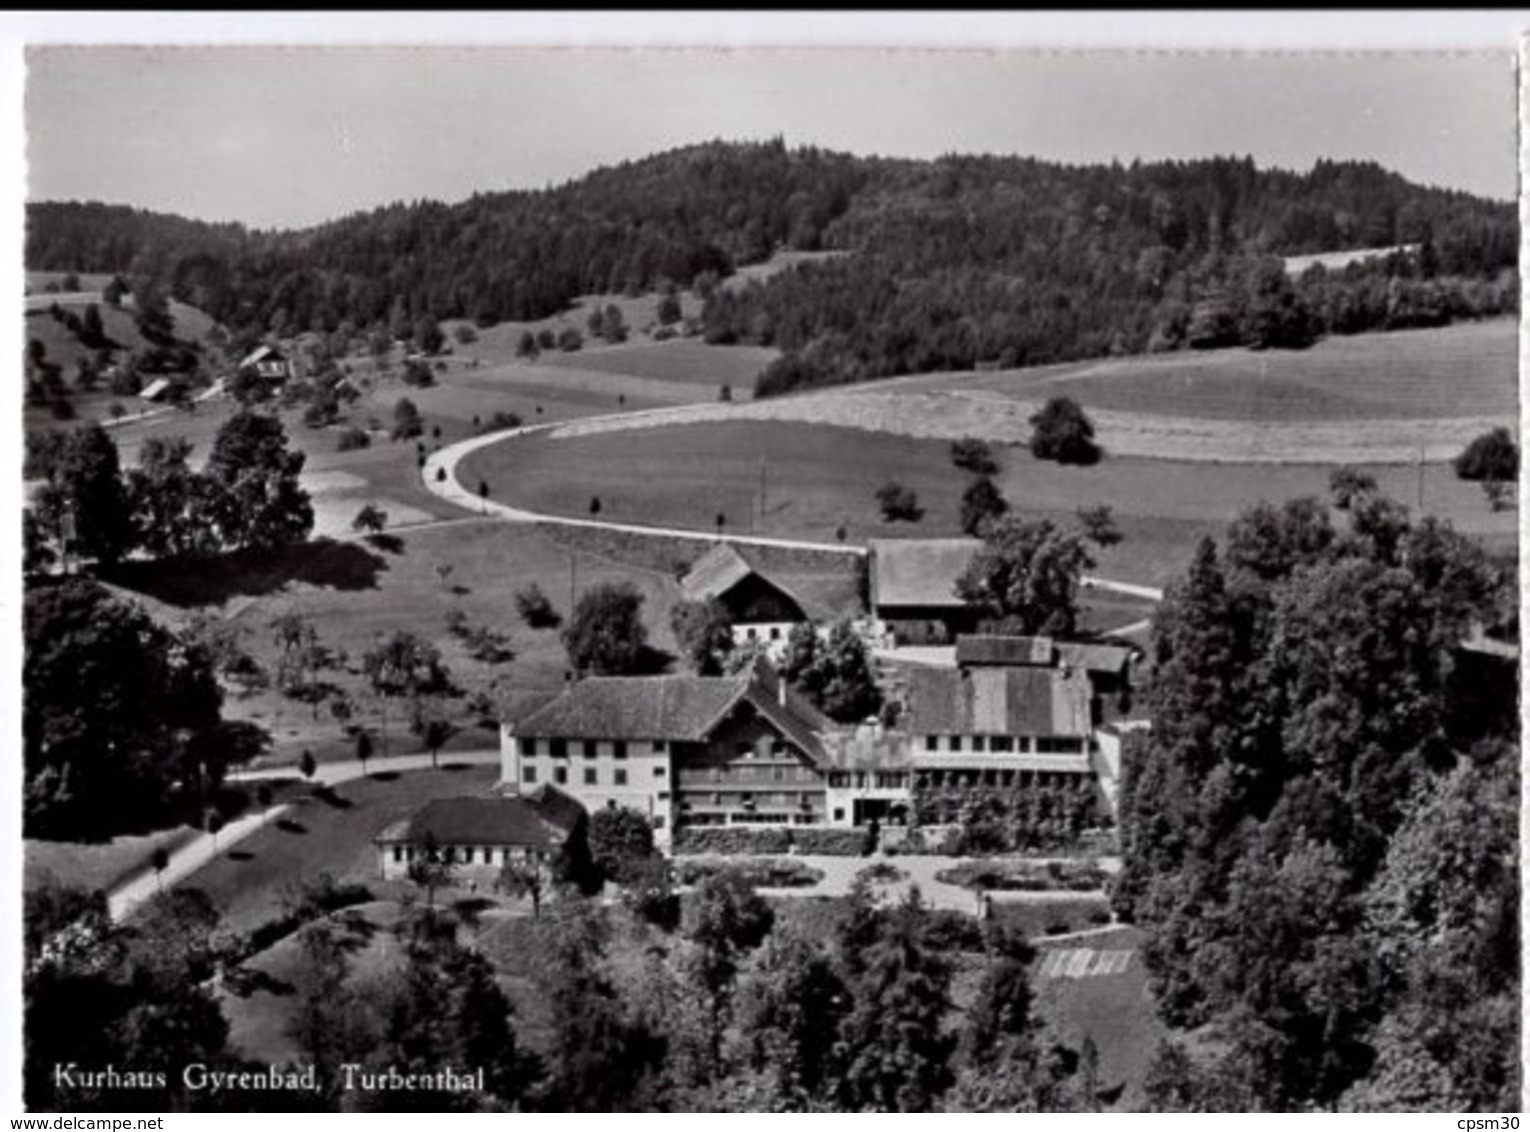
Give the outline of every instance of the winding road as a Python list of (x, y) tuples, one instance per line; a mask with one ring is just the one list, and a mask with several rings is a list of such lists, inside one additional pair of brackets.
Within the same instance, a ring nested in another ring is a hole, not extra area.
[[(830, 543), (624, 523), (535, 512), (481, 496), (466, 488), (457, 478), (457, 465), (471, 453), (515, 438), (564, 428), (564, 422), (525, 426), (483, 434), (445, 446), (429, 456), (421, 471), (425, 487), (439, 498), (482, 515), (496, 515), (511, 522), (547, 524), (711, 543), (719, 542), (861, 556), (867, 554), (864, 547)], [(1163, 589), (1085, 575), (1080, 579), (1084, 587), (1157, 601), (1163, 600)], [(664, 420), (673, 410), (641, 410), (581, 419), (578, 423), (601, 421), (609, 429), (619, 422), (629, 422), (632, 427), (644, 427), (657, 415)]]

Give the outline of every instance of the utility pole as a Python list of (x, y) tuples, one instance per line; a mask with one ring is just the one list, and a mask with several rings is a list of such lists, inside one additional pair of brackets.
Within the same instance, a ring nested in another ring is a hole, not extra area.
[(1424, 507), (1425, 448), (1425, 441), (1420, 440), (1417, 468), (1417, 512), (1421, 517)]

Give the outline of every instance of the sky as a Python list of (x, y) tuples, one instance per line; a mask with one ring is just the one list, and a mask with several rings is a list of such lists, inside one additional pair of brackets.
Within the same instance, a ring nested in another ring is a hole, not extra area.
[(1417, 181), (1504, 199), (1516, 194), (1515, 79), (1512, 53), (1213, 54), (830, 49), (777, 51), (453, 48), (32, 47), (25, 58), (28, 200), (94, 199), (261, 227), (300, 227), (397, 200), (459, 200), (479, 191), (540, 187), (577, 177), (595, 167), (702, 140), (773, 138), (859, 153), (927, 157), (955, 151), (1026, 154), (1071, 163), (1249, 154), (1260, 164), (1305, 170), (1319, 157), (1374, 160)]

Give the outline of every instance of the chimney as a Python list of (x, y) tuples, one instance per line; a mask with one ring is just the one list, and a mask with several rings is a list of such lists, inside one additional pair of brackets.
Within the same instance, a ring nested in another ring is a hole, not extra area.
[(778, 699), (779, 705), (784, 709), (787, 705), (787, 683), (785, 677), (779, 674), (776, 675)]

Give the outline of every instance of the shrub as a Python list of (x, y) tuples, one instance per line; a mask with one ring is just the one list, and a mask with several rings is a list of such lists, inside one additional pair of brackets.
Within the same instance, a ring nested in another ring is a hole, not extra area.
[(923, 941), (928, 948), (940, 952), (982, 952), (985, 948), (984, 931), (978, 921), (962, 913), (949, 909), (937, 909), (928, 912), (924, 930)]
[(889, 522), (901, 521), (916, 522), (922, 517), (922, 512), (915, 492), (899, 483), (890, 481), (878, 489), (875, 496), (884, 519)]
[(1033, 431), (1030, 443), (1031, 452), (1036, 458), (1074, 465), (1089, 465), (1099, 462), (1101, 451), (1095, 442), (1093, 425), (1077, 402), (1067, 397), (1054, 397), (1038, 412), (1030, 418)]
[(737, 875), (752, 888), (800, 888), (811, 887), (823, 880), (826, 874), (801, 862), (789, 860), (763, 861), (738, 864), (728, 862), (682, 861), (675, 865), (674, 872), (677, 882), (683, 885), (694, 885), (709, 877), (723, 872)]
[(989, 444), (981, 439), (967, 437), (951, 443), (951, 457), (955, 466), (979, 476), (992, 476), (997, 474), (1000, 466)]
[(868, 830), (812, 827), (803, 827), (790, 830), (790, 842), (797, 852), (810, 855), (837, 856), (864, 856), (870, 849), (870, 836)]
[(1454, 469), (1459, 479), (1471, 481), (1512, 481), (1518, 478), (1519, 452), (1511, 433), (1507, 428), (1499, 427), (1477, 437), (1454, 460)]
[(786, 853), (789, 846), (789, 830), (779, 827), (752, 828), (741, 826), (682, 826), (675, 831), (672, 846), (674, 854), (704, 855), (753, 854), (765, 855)]
[(529, 628), (538, 629), (556, 628), (561, 623), (561, 618), (546, 595), (537, 584), (533, 583), (516, 593), (515, 602), (518, 613)]
[(338, 451), (345, 452), (369, 448), (371, 442), (370, 433), (358, 427), (350, 427), (341, 432), (338, 441)]
[(487, 433), (522, 427), (523, 419), (517, 413), (501, 410), (497, 410), (489, 419), (488, 423), (481, 430)]

